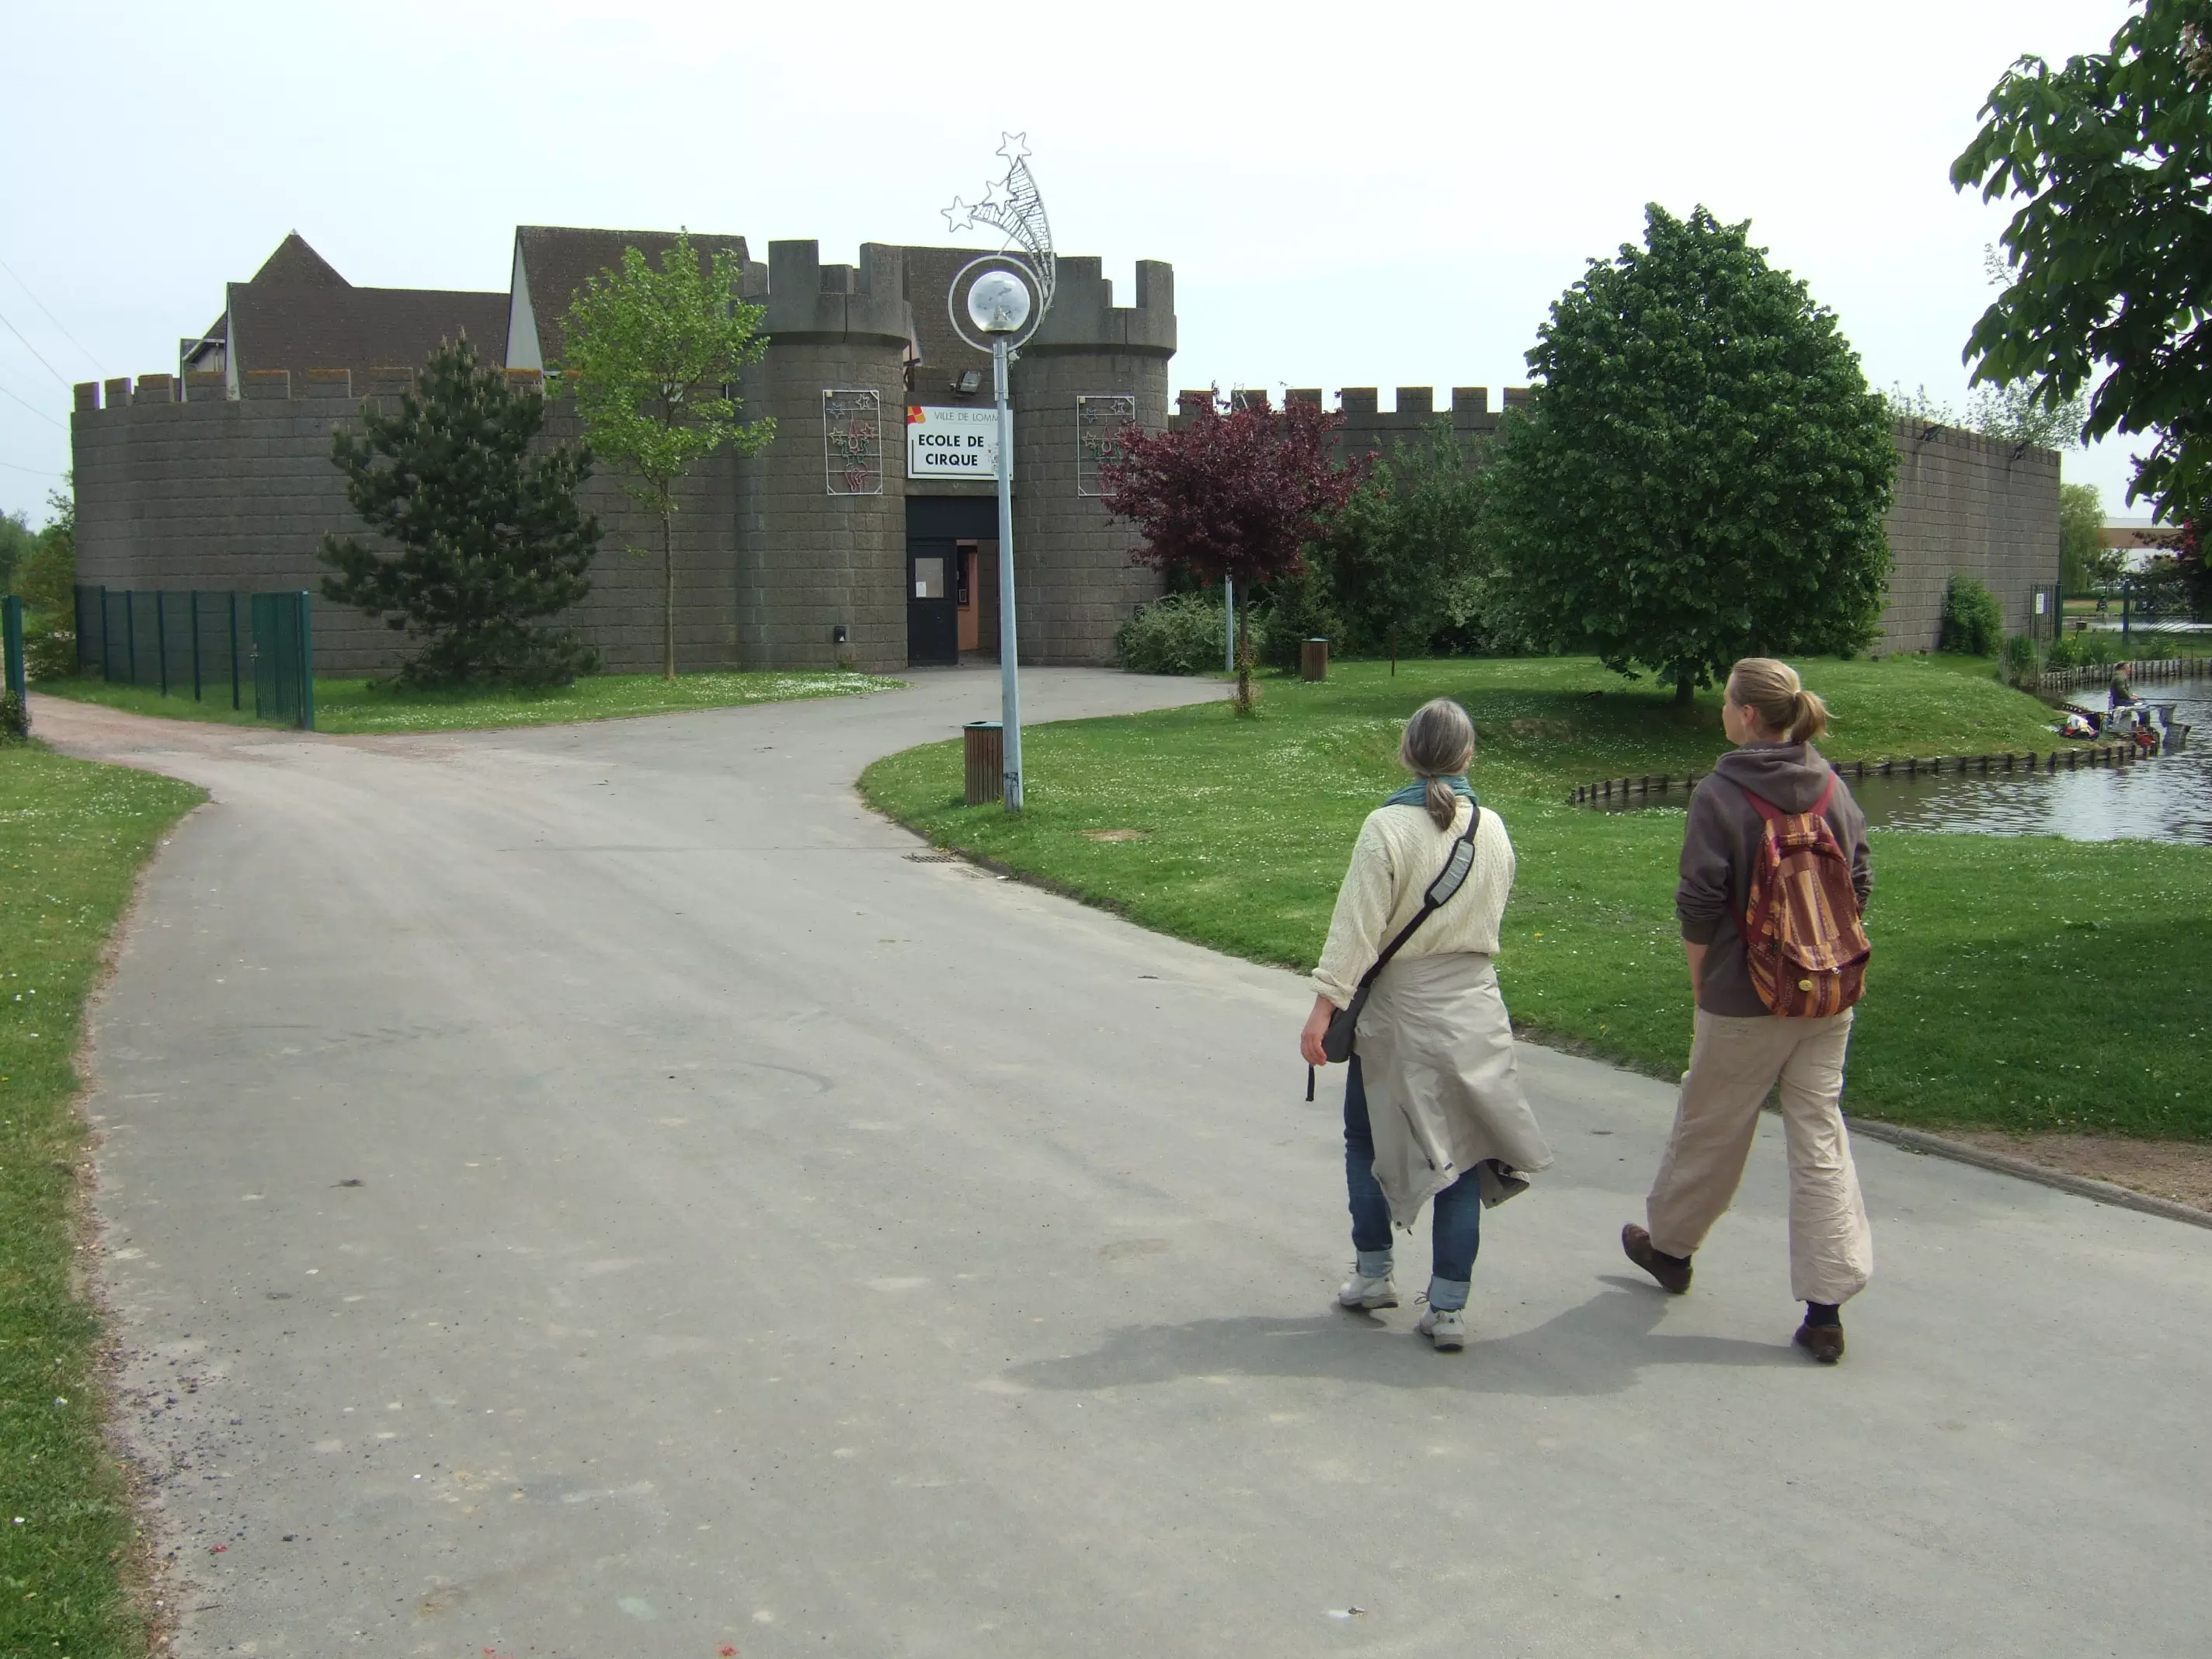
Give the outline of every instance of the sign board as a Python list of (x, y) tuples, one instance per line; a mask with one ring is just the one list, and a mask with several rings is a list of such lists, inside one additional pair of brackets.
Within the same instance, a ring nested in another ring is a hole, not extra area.
[(908, 405), (907, 415), (908, 478), (965, 478), (994, 482), (998, 475), (998, 415), (995, 407), (971, 407)]

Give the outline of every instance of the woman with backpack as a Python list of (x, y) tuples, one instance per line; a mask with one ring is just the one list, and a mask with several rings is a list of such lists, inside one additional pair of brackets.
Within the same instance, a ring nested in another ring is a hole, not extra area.
[(1424, 1204), (1433, 1200), (1431, 1278), (1418, 1331), (1442, 1352), (1465, 1346), (1465, 1316), (1483, 1208), (1517, 1194), (1553, 1158), (1520, 1086), (1510, 1023), (1491, 961), (1516, 866), (1503, 822), (1477, 802), (1466, 775), (1475, 743), (1470, 718), (1457, 702), (1437, 698), (1415, 712), (1404, 730), (1400, 757), (1414, 779), (1368, 817), (1358, 837), (1315, 980), (1318, 994), (1301, 1036), (1301, 1053), (1312, 1067), (1349, 1057), (1344, 1111), (1346, 1177), (1356, 1265), (1337, 1297), (1340, 1306), (1372, 1311), (1399, 1305), (1393, 1277), (1394, 1225), (1411, 1230)]
[(1692, 1255), (1732, 1200), (1745, 1169), (1763, 1103), (1778, 1084), (1790, 1170), (1789, 1221), (1793, 1297), (1807, 1304), (1795, 1341), (1819, 1362), (1834, 1364), (1844, 1351), (1839, 1307), (1869, 1281), (1871, 1236), (1839, 1104), (1847, 1046), (1869, 950), (1859, 918), (1872, 887), (1864, 816), (1833, 769), (1811, 744), (1827, 727), (1827, 708), (1786, 663), (1757, 657), (1737, 662), (1728, 680), (1722, 719), (1735, 748), (1697, 787), (1690, 805), (1675, 901), (1696, 1005), (1693, 1045), (1673, 1127), (1647, 1204), (1648, 1226), (1623, 1227), (1624, 1251), (1671, 1294), (1690, 1289)]

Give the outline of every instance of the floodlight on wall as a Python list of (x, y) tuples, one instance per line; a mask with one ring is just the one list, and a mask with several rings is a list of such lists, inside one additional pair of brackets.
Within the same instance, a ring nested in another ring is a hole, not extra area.
[(975, 368), (963, 371), (951, 384), (951, 389), (962, 395), (972, 395), (979, 390), (981, 383), (981, 371)]

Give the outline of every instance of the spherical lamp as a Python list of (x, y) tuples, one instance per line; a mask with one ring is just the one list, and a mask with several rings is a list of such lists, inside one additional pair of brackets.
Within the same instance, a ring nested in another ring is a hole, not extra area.
[(1019, 331), (1030, 314), (1032, 302), (1028, 285), (1011, 271), (994, 270), (981, 274), (968, 290), (967, 308), (970, 319), (980, 331), (988, 334), (1009, 334)]

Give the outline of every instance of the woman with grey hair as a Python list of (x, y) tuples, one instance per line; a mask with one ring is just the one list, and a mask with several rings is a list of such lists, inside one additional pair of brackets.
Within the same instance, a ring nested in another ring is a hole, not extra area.
[(1309, 1065), (1328, 1064), (1331, 1022), (1349, 1008), (1356, 1023), (1345, 1093), (1346, 1170), (1356, 1265), (1337, 1297), (1340, 1306), (1372, 1311), (1399, 1305), (1394, 1281), (1393, 1226), (1411, 1230), (1424, 1204), (1433, 1200), (1431, 1277), (1418, 1330), (1442, 1351), (1464, 1347), (1465, 1316), (1483, 1208), (1516, 1194), (1553, 1157), (1520, 1087), (1508, 1015), (1491, 961), (1516, 866), (1504, 823), (1478, 803), (1466, 777), (1475, 744), (1472, 721), (1457, 702), (1439, 698), (1419, 708), (1406, 725), (1400, 757), (1414, 779), (1365, 819), (1342, 885), (1315, 981), (1318, 994), (1300, 1039)]

